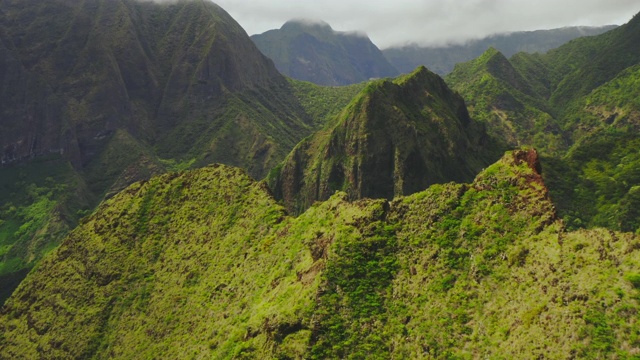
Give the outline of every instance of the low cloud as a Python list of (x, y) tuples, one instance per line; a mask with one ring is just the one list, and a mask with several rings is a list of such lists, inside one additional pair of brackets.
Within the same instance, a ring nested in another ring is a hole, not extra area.
[(334, 0), (315, 1), (284, 0), (216, 0), (215, 2), (229, 12), (245, 29), (250, 35), (278, 28), (288, 20), (295, 18), (320, 19), (330, 24), (334, 30), (365, 33), (381, 48), (404, 44), (437, 45), (459, 43), (497, 33), (556, 28), (565, 26), (621, 24), (627, 22), (640, 8), (637, 0), (541, 0), (537, 1), (507, 0)]
[(294, 18), (288, 21), (298, 23), (305, 25), (310, 26), (318, 25), (319, 26), (327, 27), (331, 27), (330, 24), (324, 21), (319, 19), (301, 18)]
[(362, 31), (338, 31), (332, 28), (330, 24), (322, 20), (316, 19), (298, 18), (287, 21), (287, 23), (297, 23), (302, 24), (308, 26), (316, 26), (325, 27), (337, 34), (362, 37), (369, 37), (366, 33)]
[(150, 2), (160, 4), (173, 4), (177, 3), (181, 1), (195, 1), (193, 0), (137, 0), (135, 1), (144, 2)]

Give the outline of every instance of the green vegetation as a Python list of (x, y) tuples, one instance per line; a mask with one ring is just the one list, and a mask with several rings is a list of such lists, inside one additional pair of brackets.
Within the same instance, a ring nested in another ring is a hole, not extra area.
[(68, 163), (56, 157), (46, 158), (28, 164), (11, 166), (3, 169), (0, 173), (0, 251), (0, 278), (3, 284), (14, 284), (6, 290), (3, 285), (0, 295), (0, 303), (8, 298), (16, 284), (26, 275), (26, 271), (32, 267), (48, 252), (53, 249), (67, 232), (93, 203), (93, 199), (88, 196), (89, 192), (84, 189), (82, 180)]
[[(163, 5), (129, 0), (52, 1), (8, 0), (3, 2), (0, 51), (5, 57), (0, 93), (3, 163), (0, 173), (0, 301), (26, 277), (0, 310), (0, 358), (210, 358), (232, 359), (417, 358), (636, 358), (640, 352), (640, 180), (638, 79), (640, 18), (600, 37), (576, 40), (546, 55), (516, 54), (510, 60), (492, 48), (473, 62), (460, 65), (447, 79), (456, 93), (425, 67), (395, 79), (381, 79), (343, 88), (323, 87), (282, 77), (229, 16), (212, 3), (188, 0)], [(532, 146), (510, 151), (492, 165), (504, 147), (525, 144), (540, 147), (541, 161)], [(80, 54), (70, 62), (68, 53)], [(470, 98), (468, 110), (462, 96)]]
[(299, 143), (281, 165), (275, 168), (267, 179), (277, 199), (283, 199), (286, 208), (293, 213), (300, 213), (312, 205), (314, 201), (327, 199), (336, 191), (346, 191), (350, 199), (371, 198), (384, 198), (391, 199), (396, 196), (409, 194), (426, 189), (430, 184), (452, 181), (469, 181), (483, 168), (500, 156), (501, 148), (488, 138), (482, 125), (470, 119), (464, 103), (460, 97), (451, 91), (440, 77), (421, 67), (412, 73), (392, 80), (383, 79), (369, 82), (339, 114), (326, 123), (323, 129)]
[(495, 49), (491, 48), (478, 58), (467, 63), (457, 65), (455, 71), (447, 77), (447, 81), (455, 91), (459, 92), (466, 98), (471, 117), (486, 124), (489, 133), (511, 147), (527, 144), (536, 147), (544, 154), (558, 154), (567, 149), (561, 131), (543, 97), (538, 93), (539, 89), (520, 73), (508, 59)]
[(6, 65), (0, 71), (3, 81), (0, 85), (0, 161), (0, 185), (4, 186), (0, 198), (0, 305), (12, 291), (20, 278), (75, 225), (79, 218), (90, 213), (100, 200), (111, 197), (130, 184), (169, 171), (178, 171), (219, 162), (244, 168), (255, 178), (263, 178), (303, 138), (322, 126), (328, 117), (349, 101), (360, 86), (345, 88), (322, 88), (287, 80), (255, 47), (244, 31), (227, 13), (211, 2), (185, 1), (165, 3), (131, 0), (92, 0), (70, 4), (65, 1), (10, 0), (2, 4), (0, 52)]
[(635, 231), (640, 228), (640, 214), (636, 209), (640, 208), (638, 188), (640, 181), (640, 156), (637, 151), (640, 141), (636, 135), (612, 129), (597, 131), (585, 137), (577, 144), (573, 146), (570, 153), (561, 160), (548, 159), (549, 171), (546, 176), (560, 212), (563, 216), (569, 228), (590, 227), (598, 226), (623, 231)]
[(316, 123), (315, 125), (320, 128), (328, 123), (345, 108), (354, 97), (366, 86), (367, 82), (346, 86), (334, 87), (320, 86), (312, 83), (290, 79), (289, 80), (295, 91), (295, 95), (299, 99), (300, 104)]
[(346, 193), (338, 193), (295, 218), (287, 216), (261, 183), (256, 183), (238, 169), (218, 165), (188, 172), (165, 175), (132, 185), (100, 206), (99, 211), (83, 220), (58, 249), (39, 264), (7, 302), (0, 317), (0, 358), (147, 358), (162, 354), (172, 358), (403, 358), (516, 358), (544, 356), (550, 358), (632, 358), (640, 348), (640, 328), (636, 320), (639, 303), (640, 238), (603, 229), (566, 233), (557, 217), (539, 172), (535, 150), (517, 150), (482, 172), (472, 184), (444, 184), (392, 201), (367, 199), (349, 203)]
[(386, 203), (384, 200), (369, 205), (372, 209), (372, 218), (359, 220), (367, 223), (356, 236), (347, 236), (335, 239), (333, 246), (335, 251), (330, 258), (322, 277), (324, 281), (323, 287), (319, 290), (318, 305), (313, 314), (319, 324), (314, 328), (317, 338), (312, 338), (313, 344), (310, 351), (313, 358), (367, 358), (373, 355), (382, 358), (390, 357), (388, 345), (390, 334), (384, 332), (383, 324), (389, 320), (385, 307), (386, 298), (391, 290), (391, 283), (398, 269), (398, 263), (396, 258), (397, 246), (394, 226), (376, 219), (384, 216)]
[(390, 63), (403, 73), (408, 73), (419, 66), (425, 66), (434, 72), (442, 76), (452, 73), (456, 64), (469, 61), (480, 56), (489, 48), (495, 48), (508, 57), (520, 52), (535, 53), (543, 53), (560, 46), (578, 37), (599, 35), (614, 28), (617, 26), (604, 26), (602, 27), (566, 27), (555, 29), (499, 34), (476, 40), (472, 40), (460, 45), (434, 46), (425, 47), (417, 45), (411, 45), (384, 49), (383, 53)]
[(637, 132), (640, 124), (640, 106), (637, 95), (640, 55), (635, 44), (640, 37), (640, 19), (636, 16), (630, 23), (599, 36), (577, 39), (544, 55), (517, 54), (508, 60), (495, 50), (491, 49), (477, 59), (458, 66), (447, 78), (448, 83), (468, 101), (471, 116), (485, 123), (489, 133), (502, 139), (510, 146), (531, 145), (539, 149), (544, 156), (545, 178), (559, 212), (570, 229), (604, 226), (610, 229), (635, 232), (640, 230), (640, 214), (637, 210), (639, 173)]

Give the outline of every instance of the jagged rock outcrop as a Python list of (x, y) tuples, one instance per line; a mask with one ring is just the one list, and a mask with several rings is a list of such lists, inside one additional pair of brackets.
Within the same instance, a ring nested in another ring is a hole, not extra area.
[(345, 191), (351, 199), (368, 198), (391, 198), (420, 191), (432, 184), (453, 181), (471, 181), (478, 172), (497, 157), (494, 146), (481, 125), (470, 118), (463, 100), (449, 89), (441, 78), (421, 66), (413, 73), (395, 80), (384, 80), (370, 83), (335, 120), (330, 126), (300, 143), (292, 152), (269, 180), (276, 196), (283, 199), (288, 209), (297, 212), (304, 210), (315, 201), (328, 199), (336, 190)]

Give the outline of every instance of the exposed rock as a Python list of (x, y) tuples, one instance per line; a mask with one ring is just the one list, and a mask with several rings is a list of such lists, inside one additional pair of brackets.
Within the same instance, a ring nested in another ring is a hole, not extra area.
[(278, 175), (270, 180), (276, 196), (283, 199), (289, 210), (296, 212), (304, 210), (315, 201), (328, 199), (336, 190), (346, 191), (351, 199), (368, 198), (391, 198), (423, 190), (431, 184), (453, 181), (470, 182), (478, 172), (497, 157), (494, 146), (482, 126), (470, 118), (463, 101), (458, 95), (451, 92), (440, 77), (421, 67), (411, 74), (394, 80), (382, 80), (369, 84), (336, 119), (331, 127), (305, 140), (294, 149), (282, 166)]

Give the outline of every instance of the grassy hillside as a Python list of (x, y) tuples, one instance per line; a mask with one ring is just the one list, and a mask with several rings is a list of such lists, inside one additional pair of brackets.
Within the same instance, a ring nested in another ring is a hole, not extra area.
[(70, 164), (55, 157), (41, 158), (31, 163), (2, 169), (0, 176), (0, 282), (0, 302), (4, 302), (35, 263), (55, 246), (88, 210), (95, 205), (95, 201), (82, 178), (75, 172)]
[[(637, 142), (638, 126), (640, 119), (637, 102), (640, 57), (635, 44), (640, 38), (640, 17), (635, 16), (629, 23), (599, 36), (577, 39), (544, 55), (516, 54), (509, 60), (492, 49), (474, 61), (459, 65), (447, 78), (448, 83), (470, 103), (470, 115), (486, 123), (489, 133), (505, 138), (509, 145), (527, 144), (535, 146), (545, 155), (546, 178), (559, 211), (571, 228), (602, 226), (615, 230), (636, 231), (640, 222), (640, 215), (634, 210), (638, 204), (635, 188), (638, 184)], [(495, 66), (496, 58), (500, 59), (501, 66)]]
[(468, 103), (470, 113), (472, 117), (486, 124), (489, 133), (511, 147), (527, 144), (540, 149), (543, 153), (556, 154), (566, 149), (566, 145), (559, 127), (554, 119), (552, 108), (547, 105), (543, 90), (537, 87), (502, 54), (495, 49), (490, 48), (483, 55), (472, 61), (457, 66), (454, 72), (447, 76), (447, 83), (456, 91), (460, 92)]
[(412, 358), (529, 357), (630, 358), (640, 350), (637, 320), (640, 255), (637, 236), (602, 230), (566, 233), (557, 217), (539, 172), (539, 164), (534, 150), (517, 150), (483, 171), (473, 183), (437, 185), (405, 198), (348, 202), (343, 192), (295, 217), (289, 217), (260, 183), (254, 182), (240, 170), (218, 165), (188, 172), (166, 175), (133, 185), (103, 204), (30, 274), (3, 308), (0, 317), (0, 356), (7, 358), (113, 358), (152, 357), (160, 353), (173, 358)]

